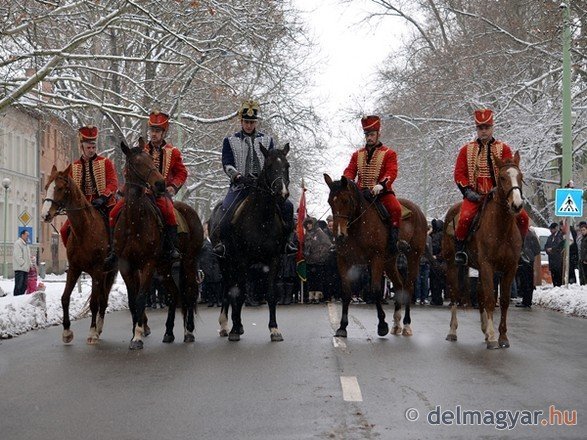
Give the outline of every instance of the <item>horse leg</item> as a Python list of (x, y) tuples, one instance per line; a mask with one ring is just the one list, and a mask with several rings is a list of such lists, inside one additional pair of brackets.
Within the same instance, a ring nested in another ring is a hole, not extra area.
[[(232, 327), (229, 333), (229, 341), (239, 341), (241, 336), (244, 332), (244, 328), (242, 324), (241, 315), (246, 289), (246, 277), (242, 277), (237, 285), (232, 288), (229, 294), (231, 298), (232, 311), (231, 315), (232, 321)], [(246, 274), (246, 269), (241, 273)]]
[(97, 329), (97, 318), (99, 306), (99, 298), (103, 283), (101, 279), (97, 280), (98, 276), (92, 276), (92, 287), (90, 299), (91, 323), (89, 333), (86, 342), (89, 345), (93, 345), (97, 344), (99, 337), (99, 333)]
[(457, 313), (457, 306), (459, 299), (459, 291), (457, 269), (451, 261), (447, 266), (446, 279), (446, 289), (451, 297), (450, 309), (451, 315), (449, 332), (446, 337), (446, 340), (451, 341), (457, 341), (457, 330), (458, 326)]
[(267, 299), (269, 311), (269, 323), (268, 325), (270, 333), (270, 338), (272, 342), (278, 342), (283, 341), (283, 337), (280, 331), (279, 331), (276, 319), (276, 314), (277, 296), (275, 286), (276, 272), (277, 274), (280, 257), (276, 257), (271, 261), (268, 277)]
[(511, 271), (510, 273), (504, 273), (500, 283), (500, 309), (501, 315), (499, 327), (499, 338), (498, 343), (500, 348), (509, 348), (510, 344), (507, 335), (507, 314), (510, 302), (511, 286), (515, 275), (515, 271)]
[(62, 339), (64, 343), (70, 343), (73, 339), (74, 335), (70, 328), (71, 324), (69, 314), (70, 297), (73, 290), (78, 279), (81, 274), (81, 269), (70, 267), (67, 273), (65, 289), (64, 290), (61, 300), (63, 312), (63, 328)]
[[(485, 315), (487, 320), (486, 324), (485, 339), (488, 349), (495, 349), (499, 348), (493, 322), (493, 316), (495, 304), (493, 276), (494, 276), (493, 270), (490, 264), (486, 262), (481, 262), (479, 271), (480, 279), (480, 296), (483, 297), (485, 305)], [(483, 315), (482, 317), (482, 323), (483, 321)]]
[(197, 302), (197, 273), (195, 269), (190, 269), (196, 267), (196, 262), (191, 263), (187, 262), (189, 268), (185, 271), (185, 262), (182, 268), (182, 275), (180, 278), (180, 296), (182, 297), (183, 303), (184, 333), (184, 342), (195, 342), (195, 337), (194, 333), (195, 327), (194, 316), (196, 312)]
[(96, 325), (97, 330), (99, 335), (101, 335), (103, 328), (105, 315), (108, 304), (109, 295), (117, 273), (117, 271), (114, 270), (107, 272), (103, 279), (100, 293), (99, 310)]
[(131, 350), (143, 348), (144, 324), (145, 307), (150, 285), (155, 269), (155, 261), (148, 261), (143, 268), (138, 276), (139, 280), (138, 286), (139, 284), (138, 292), (135, 299), (135, 316), (134, 321), (136, 321), (136, 325), (134, 327), (133, 337), (130, 342), (129, 347)]
[[(342, 302), (342, 309), (341, 316), (340, 325), (335, 334), (336, 337), (347, 337), (348, 315), (349, 304), (350, 304), (352, 295), (351, 286), (351, 282), (349, 277), (349, 273), (352, 268), (346, 264), (339, 261), (338, 264), (339, 272), (341, 276), (341, 282), (342, 292), (341, 296)], [(303, 292), (300, 293), (303, 295)]]
[(386, 316), (381, 303), (383, 296), (382, 280), (383, 278), (383, 261), (379, 258), (374, 260), (371, 266), (371, 298), (374, 299), (377, 311), (378, 323), (377, 331), (378, 335), (382, 337), (387, 335), (389, 332), (389, 327), (385, 320)]
[(402, 304), (407, 303), (411, 300), (404, 289), (403, 282), (397, 268), (397, 255), (392, 255), (386, 265), (386, 272), (392, 282), (394, 293), (394, 312), (393, 319), (394, 323), (390, 332), (391, 334), (398, 335), (402, 334), (401, 317), (401, 312)]
[(228, 321), (229, 299), (228, 291), (223, 285), (222, 292), (222, 303), (220, 313), (218, 320), (220, 327), (219, 332), (219, 336), (223, 337), (227, 337), (229, 332), (228, 325)]
[[(412, 336), (413, 332), (411, 326), (411, 318), (410, 309), (415, 289), (415, 283), (419, 275), (419, 268), (420, 254), (410, 253), (407, 256), (408, 263), (407, 284), (407, 291), (408, 301), (406, 301), (405, 308), (406, 308), (403, 321), (404, 327), (402, 333), (405, 336)], [(404, 288), (406, 288), (406, 284), (404, 282)]]
[(162, 342), (166, 343), (170, 343), (174, 342), (175, 338), (173, 333), (175, 316), (178, 303), (180, 301), (179, 294), (171, 273), (171, 270), (161, 273), (163, 278), (162, 283), (165, 291), (171, 299), (168, 309), (167, 317), (165, 325), (165, 333)]

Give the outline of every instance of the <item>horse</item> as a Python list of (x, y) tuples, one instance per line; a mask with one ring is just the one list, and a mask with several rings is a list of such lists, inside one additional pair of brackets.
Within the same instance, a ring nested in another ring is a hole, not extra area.
[(116, 275), (117, 270), (106, 270), (103, 263), (108, 251), (108, 233), (105, 220), (96, 208), (87, 200), (80, 187), (76, 184), (71, 176), (71, 164), (63, 171), (58, 171), (54, 164), (45, 188), (46, 196), (43, 200), (41, 217), (44, 222), (49, 223), (58, 215), (64, 211), (71, 225), (71, 234), (67, 243), (66, 249), (69, 266), (67, 273), (66, 283), (61, 300), (63, 311), (63, 328), (62, 339), (64, 343), (70, 343), (75, 336), (70, 328), (69, 306), (71, 294), (82, 271), (91, 275), (92, 283), (90, 298), (91, 321), (89, 334), (86, 340), (87, 344), (94, 345), (98, 342), (103, 329), (104, 317), (108, 302), (108, 297)]
[[(517, 151), (512, 159), (502, 160), (493, 155), (493, 160), (498, 169), (497, 186), (484, 199), (476, 228), (468, 244), (469, 266), (479, 270), (480, 291), (478, 299), (481, 322), (481, 329), (485, 336), (485, 341), (488, 349), (508, 348), (510, 344), (507, 335), (507, 314), (510, 298), (510, 290), (517, 268), (522, 246), (522, 238), (514, 217), (522, 210), (523, 204), (522, 185), (523, 175), (519, 168), (520, 157)], [(457, 341), (457, 304), (469, 300), (461, 293), (465, 287), (464, 279), (467, 267), (457, 265), (454, 260), (455, 249), (454, 238), (454, 229), (456, 225), (456, 218), (460, 212), (461, 203), (457, 203), (449, 209), (445, 217), (442, 247), (443, 256), (447, 264), (447, 290), (451, 296), (451, 311), (450, 330), (446, 338), (450, 341)], [(493, 314), (496, 303), (494, 292), (494, 275), (497, 271), (502, 273), (500, 284), (500, 300), (501, 320), (499, 326), (499, 341), (496, 337), (493, 322)]]
[[(330, 190), (328, 201), (332, 209), (338, 269), (342, 280), (342, 317), (335, 336), (347, 338), (348, 310), (351, 299), (351, 284), (355, 271), (352, 266), (368, 264), (371, 270), (371, 294), (377, 308), (378, 324), (378, 336), (385, 336), (389, 331), (382, 305), (383, 294), (382, 283), (384, 271), (393, 282), (395, 293), (394, 324), (390, 333), (397, 335), (411, 336), (413, 332), (411, 326), (410, 306), (419, 270), (420, 257), (424, 254), (427, 234), (427, 221), (423, 213), (417, 205), (406, 199), (398, 199), (402, 206), (410, 210), (411, 214), (401, 221), (399, 235), (402, 250), (407, 260), (407, 278), (402, 280), (397, 268), (398, 254), (390, 254), (387, 246), (389, 227), (381, 219), (374, 202), (368, 202), (353, 180), (342, 176), (340, 181), (333, 181), (328, 174), (324, 174), (324, 179)], [(401, 323), (401, 308), (405, 303), (405, 312), (402, 330)]]
[[(259, 146), (265, 159), (263, 167), (255, 183), (250, 186), (250, 192), (237, 209), (231, 225), (231, 234), (225, 238), (226, 257), (220, 260), (221, 270), (223, 278), (223, 299), (219, 319), (220, 329), (219, 334), (224, 337), (228, 336), (229, 341), (239, 341), (244, 329), (241, 318), (241, 313), (246, 291), (246, 275), (251, 265), (258, 262), (268, 267), (268, 281), (267, 300), (269, 308), (269, 328), (271, 341), (283, 341), (283, 337), (278, 327), (276, 319), (276, 310), (277, 298), (275, 290), (275, 281), (289, 232), (281, 218), (279, 204), (289, 196), (289, 164), (286, 157), (289, 151), (289, 144), (285, 144), (284, 148), (267, 150), (263, 145)], [(218, 226), (222, 215), (221, 204), (215, 207), (211, 217), (211, 239), (218, 241)], [(228, 309), (232, 306), (232, 328), (228, 332)]]
[(173, 280), (171, 262), (161, 262), (161, 218), (149, 193), (161, 194), (165, 193), (165, 180), (155, 166), (151, 157), (144, 149), (144, 140), (139, 138), (139, 147), (131, 148), (121, 141), (121, 148), (126, 157), (125, 174), (126, 178), (124, 206), (116, 223), (114, 238), (114, 248), (119, 260), (120, 271), (127, 287), (128, 299), (133, 322), (133, 336), (130, 343), (129, 349), (142, 349), (146, 326), (145, 304), (155, 270), (162, 276), (164, 289), (171, 295), (163, 343), (172, 343), (175, 338), (173, 332), (176, 306), (181, 304), (183, 314), (184, 332), (184, 342), (194, 342), (194, 315), (196, 310), (197, 292), (197, 266), (199, 253), (203, 243), (203, 228), (197, 212), (185, 203), (175, 201), (173, 205), (186, 221), (187, 232), (179, 231), (179, 249), (181, 253), (179, 287)]

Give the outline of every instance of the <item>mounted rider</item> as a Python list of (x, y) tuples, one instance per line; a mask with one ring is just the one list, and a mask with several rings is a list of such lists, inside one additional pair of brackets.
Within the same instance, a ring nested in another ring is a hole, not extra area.
[(388, 219), (390, 230), (388, 237), (388, 249), (393, 255), (398, 252), (397, 242), (398, 242), (401, 217), (401, 206), (393, 191), (392, 185), (396, 178), (398, 173), (397, 153), (380, 142), (381, 121), (379, 116), (371, 115), (362, 118), (361, 122), (365, 137), (365, 147), (354, 152), (348, 165), (343, 174), (347, 178), (353, 180), (358, 176), (357, 186), (362, 190), (369, 190), (381, 203), (386, 209), (389, 215)]
[[(96, 145), (98, 136), (98, 128), (94, 126), (89, 125), (78, 128), (78, 136), (82, 153), (81, 157), (73, 163), (70, 169), (73, 180), (80, 187), (86, 198), (99, 212), (103, 217), (108, 231), (108, 219), (109, 213), (116, 202), (114, 196), (118, 188), (118, 180), (115, 168), (112, 161), (108, 158), (97, 154), (97, 149)], [(70, 227), (70, 223), (68, 219), (60, 229), (60, 234), (63, 242), (66, 246)], [(112, 240), (109, 238), (109, 250), (112, 251)]]
[[(276, 147), (273, 138), (257, 130), (260, 108), (258, 102), (251, 100), (246, 100), (242, 104), (238, 112), (241, 124), (241, 130), (223, 139), (222, 160), (223, 169), (230, 179), (230, 186), (221, 206), (222, 216), (217, 227), (220, 240), (214, 248), (214, 254), (224, 258), (226, 251), (223, 241), (228, 235), (232, 218), (236, 209), (249, 193), (250, 186), (254, 185), (264, 165), (265, 158), (260, 149), (261, 145), (270, 151)], [(280, 206), (282, 219), (289, 234), (293, 228), (293, 204), (287, 198)]]
[[(163, 235), (163, 251), (162, 258), (163, 262), (178, 260), (181, 256), (176, 246), (178, 237), (176, 216), (174, 211), (172, 198), (184, 184), (187, 178), (187, 170), (183, 162), (180, 150), (164, 139), (169, 127), (169, 115), (158, 111), (152, 111), (149, 116), (148, 122), (150, 142), (145, 145), (145, 151), (152, 157), (155, 166), (165, 179), (166, 193), (162, 195), (155, 195), (155, 202), (162, 215), (164, 224)], [(112, 231), (120, 211), (124, 205), (124, 199), (120, 199), (109, 215)], [(109, 255), (108, 259), (116, 259), (114, 255)]]
[[(493, 137), (493, 128), (494, 124), (493, 111), (489, 109), (479, 109), (474, 111), (474, 117), (477, 133), (476, 139), (464, 145), (459, 151), (454, 172), (454, 179), (463, 196), (463, 200), (457, 226), (455, 230), (455, 243), (456, 249), (455, 262), (464, 265), (468, 263), (468, 258), (465, 248), (465, 241), (469, 232), (470, 225), (474, 218), (484, 197), (492, 191), (497, 185), (496, 180), (499, 170), (493, 162), (493, 156), (505, 160), (513, 158), (512, 149), (504, 142), (497, 140)], [(529, 230), (529, 217), (524, 209), (516, 217), (516, 221), (522, 235), (522, 241)]]

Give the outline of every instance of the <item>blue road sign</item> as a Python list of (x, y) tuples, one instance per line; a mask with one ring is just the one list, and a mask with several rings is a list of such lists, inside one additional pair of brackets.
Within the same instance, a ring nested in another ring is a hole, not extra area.
[(583, 189), (575, 189), (565, 188), (556, 190), (555, 205), (555, 215), (561, 217), (583, 217), (583, 202), (582, 198), (583, 194)]

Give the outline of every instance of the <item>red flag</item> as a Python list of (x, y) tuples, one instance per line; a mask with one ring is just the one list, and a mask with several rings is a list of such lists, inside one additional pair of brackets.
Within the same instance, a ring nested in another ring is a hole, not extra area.
[(307, 215), (306, 204), (306, 194), (305, 196), (306, 189), (302, 186), (302, 192), (297, 212), (298, 213), (296, 229), (298, 240), (298, 248), (296, 256), (297, 273), (300, 278), (305, 282), (307, 278), (306, 273), (306, 268), (304, 256), (303, 252), (304, 248), (304, 239), (305, 233), (303, 225), (305, 219)]

